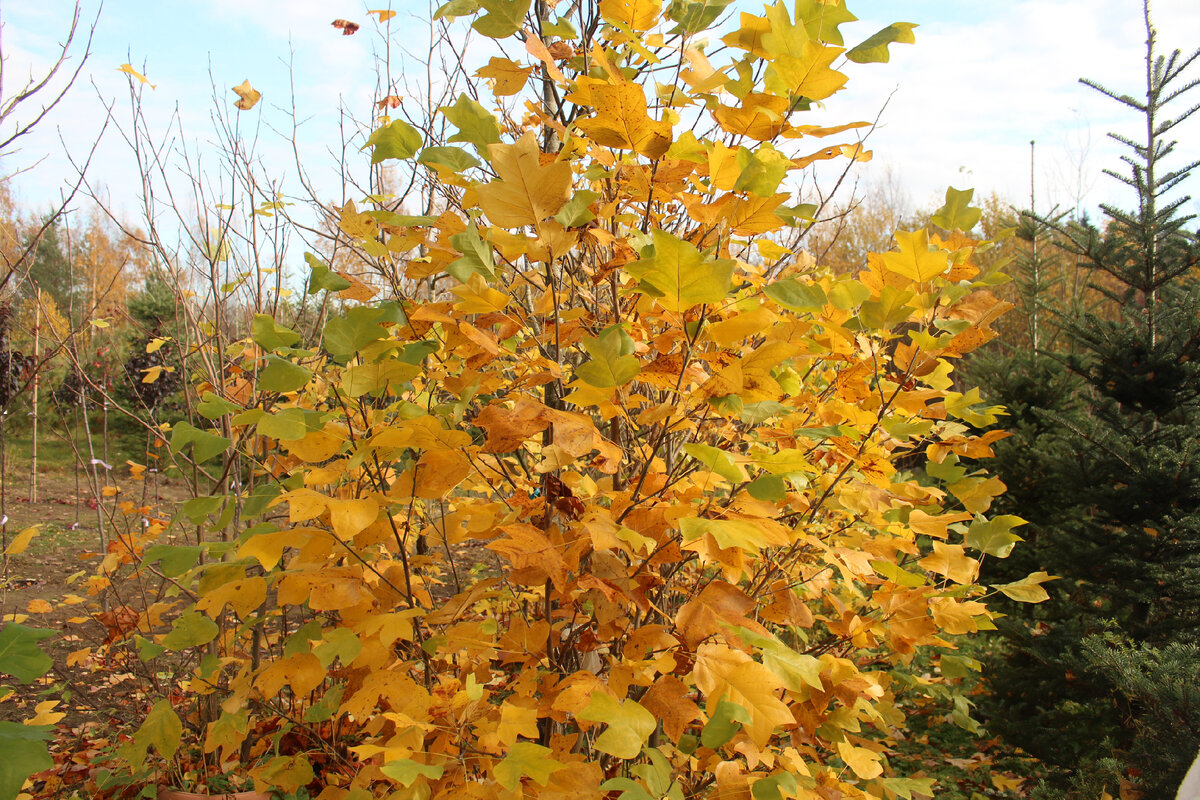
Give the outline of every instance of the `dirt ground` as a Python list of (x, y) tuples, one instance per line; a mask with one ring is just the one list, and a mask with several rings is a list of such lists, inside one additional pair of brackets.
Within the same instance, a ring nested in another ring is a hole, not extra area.
[(58, 708), (79, 719), (86, 715), (89, 696), (107, 688), (96, 682), (91, 665), (69, 664), (70, 655), (98, 642), (105, 629), (92, 616), (104, 610), (87, 593), (84, 582), (95, 571), (101, 548), (99, 532), (102, 523), (112, 532), (112, 515), (121, 516), (116, 506), (123, 501), (156, 508), (158, 516), (169, 517), (188, 492), (181, 482), (160, 476), (143, 481), (132, 480), (127, 469), (115, 470), (103, 482), (120, 490), (115, 495), (95, 497), (85, 476), (55, 471), (39, 474), (37, 502), (29, 502), (29, 470), (11, 462), (4, 476), (3, 551), (23, 530), (36, 525), (39, 530), (22, 552), (8, 556), (0, 573), (0, 619), (36, 628), (52, 630), (57, 634), (41, 643), (54, 661), (54, 671), (28, 687), (16, 684), (16, 693), (0, 703), (0, 719), (16, 720), (27, 718), (36, 704), (49, 697), (59, 697), (53, 686), (70, 686), (77, 701)]

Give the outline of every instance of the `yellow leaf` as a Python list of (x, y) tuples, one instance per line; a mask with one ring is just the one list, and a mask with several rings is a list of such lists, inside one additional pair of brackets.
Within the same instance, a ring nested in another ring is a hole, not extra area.
[(245, 619), (266, 600), (267, 585), (265, 579), (260, 576), (229, 582), (208, 591), (197, 601), (196, 608), (215, 620), (221, 613), (225, 605), (229, 605), (239, 618)]
[(800, 96), (816, 101), (825, 99), (841, 89), (848, 79), (845, 75), (831, 68), (830, 64), (843, 52), (843, 48), (810, 41), (805, 42), (799, 56), (780, 53), (767, 69), (764, 84), (768, 90), (783, 96), (792, 95)]
[(363, 239), (376, 236), (379, 230), (378, 225), (374, 218), (367, 214), (358, 212), (354, 202), (350, 199), (339, 211), (339, 227), (348, 235), (357, 239)]
[(56, 712), (53, 709), (59, 705), (60, 701), (56, 700), (47, 700), (37, 704), (35, 708), (36, 716), (30, 719), (25, 720), (24, 724), (32, 726), (54, 725), (66, 717), (66, 713)]
[(101, 494), (104, 497), (114, 497), (119, 494), (121, 490), (118, 486), (113, 486), (111, 485), (102, 487)]
[(1015, 793), (1019, 793), (1025, 780), (1017, 777), (992, 773), (990, 777), (995, 787), (1003, 791), (1011, 791)]
[(739, 29), (723, 37), (722, 42), (731, 47), (747, 51), (763, 59), (769, 59), (770, 55), (764, 48), (763, 39), (771, 31), (770, 22), (767, 18), (753, 15), (745, 12), (741, 12), (739, 24)]
[(859, 778), (866, 780), (872, 779), (882, 774), (883, 768), (880, 755), (869, 749), (862, 747), (856, 747), (843, 740), (837, 744), (838, 754)]
[(289, 507), (289, 521), (293, 523), (304, 521), (317, 517), (327, 509), (327, 498), (311, 489), (297, 489), (285, 493), (280, 496), (280, 500), (287, 500)]
[(115, 70), (128, 74), (142, 83), (149, 85), (152, 90), (156, 88), (145, 76), (135, 70), (128, 62)]
[(946, 488), (958, 499), (968, 511), (974, 514), (981, 514), (987, 511), (995, 498), (1004, 492), (1007, 487), (997, 476), (982, 477), (971, 476), (960, 479)]
[(160, 349), (165, 343), (171, 339), (171, 337), (155, 337), (146, 345), (145, 352), (148, 353), (153, 353)]
[(560, 160), (542, 166), (536, 138), (532, 132), (528, 132), (513, 145), (493, 144), (488, 147), (498, 179), (476, 189), (481, 207), (493, 223), (507, 227), (518, 227), (537, 224), (557, 213), (570, 200), (572, 175), (570, 165)]
[(243, 543), (238, 550), (238, 558), (252, 557), (258, 560), (264, 570), (271, 570), (278, 564), (282, 557), (283, 550), (290, 546), (301, 547), (308, 537), (299, 536), (293, 531), (279, 531), (258, 533), (252, 536)]
[(156, 365), (142, 370), (145, 374), (141, 380), (142, 383), (149, 384), (153, 383), (158, 380), (164, 370), (164, 365)]
[(23, 530), (14, 537), (5, 551), (5, 555), (9, 556), (16, 555), (24, 552), (33, 538), (40, 533), (39, 529), (40, 525), (34, 525)]
[(566, 83), (567, 79), (558, 67), (554, 58), (545, 44), (533, 31), (527, 31), (526, 36), (526, 51), (535, 57), (542, 63), (545, 74), (558, 83)]
[(889, 270), (918, 282), (924, 282), (944, 273), (950, 265), (950, 260), (946, 252), (938, 250), (930, 250), (927, 230), (922, 230), (915, 232), (898, 231), (895, 235), (898, 244), (899, 252), (891, 252), (883, 254), (884, 265)]
[(243, 111), (252, 109), (260, 100), (262, 96), (261, 93), (252, 87), (248, 79), (245, 79), (241, 85), (233, 87), (232, 91), (240, 98), (235, 104), (235, 107)]
[(378, 505), (374, 500), (361, 498), (344, 500), (329, 498), (327, 502), (330, 513), (331, 525), (335, 533), (344, 540), (351, 539), (377, 519), (379, 509)]
[(50, 613), (54, 608), (47, 600), (40, 598), (36, 598), (29, 601), (27, 605), (26, 611), (32, 614)]
[(533, 701), (526, 698), (513, 697), (503, 702), (501, 706), (501, 717), (497, 735), (501, 743), (507, 747), (517, 743), (519, 736), (534, 739), (538, 737), (539, 733), (537, 725), (537, 708)]
[(92, 651), (92, 648), (83, 648), (69, 654), (66, 660), (67, 667), (73, 667), (81, 663), (89, 657)]
[(424, 453), (416, 466), (416, 477), (415, 496), (426, 499), (436, 499), (444, 496), (467, 476), (471, 470), (470, 460), (459, 450), (431, 450)]
[(397, 15), (396, 11), (384, 9), (376, 9), (372, 10), (368, 10), (367, 13), (378, 15), (379, 21), (384, 22), (388, 21)]
[(603, 146), (618, 149), (629, 149), (653, 159), (661, 158), (671, 146), (671, 124), (666, 120), (656, 120), (650, 117), (644, 92), (640, 85), (631, 83), (613, 85), (580, 77), (581, 84), (587, 81), (588, 104), (596, 109), (596, 115), (576, 123), (594, 142)]
[(784, 115), (788, 107), (787, 98), (778, 96), (752, 92), (746, 95), (740, 107), (721, 106), (713, 112), (713, 116), (723, 129), (731, 133), (745, 135), (759, 141), (770, 141), (787, 128), (787, 122)]
[(707, 699), (707, 709), (710, 715), (714, 712), (719, 701), (725, 699), (745, 708), (751, 714), (751, 722), (746, 731), (757, 746), (762, 747), (768, 743), (775, 728), (780, 726), (795, 727), (795, 719), (787, 706), (777, 696), (783, 687), (776, 675), (764, 665), (754, 661), (746, 653), (722, 645), (706, 644), (698, 648), (693, 673), (696, 685)]
[(634, 31), (646, 31), (653, 27), (658, 20), (661, 10), (661, 0), (600, 0), (599, 8), (601, 16), (604, 20), (616, 26), (630, 29)]
[(485, 314), (500, 311), (507, 307), (511, 299), (510, 295), (491, 288), (487, 284), (483, 276), (478, 273), (473, 273), (469, 276), (468, 283), (450, 288), (451, 292), (460, 298), (460, 302), (454, 304), (455, 309), (465, 314)]
[(508, 96), (520, 93), (533, 69), (532, 67), (524, 67), (516, 62), (506, 58), (492, 57), (487, 65), (477, 70), (476, 75), (493, 81), (493, 91), (496, 96)]
[(936, 540), (933, 544), (933, 553), (918, 562), (924, 569), (947, 577), (956, 583), (965, 584), (973, 583), (976, 577), (979, 565), (977, 561), (967, 555), (963, 546), (946, 544)]

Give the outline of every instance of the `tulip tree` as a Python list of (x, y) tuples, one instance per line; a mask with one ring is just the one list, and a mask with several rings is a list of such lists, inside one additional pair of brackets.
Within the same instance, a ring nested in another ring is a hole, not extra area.
[(307, 292), (353, 297), (313, 344), (266, 316), (235, 350), (226, 383), (199, 386), (209, 425), (176, 425), (170, 449), (210, 470), (234, 451), (255, 463), (253, 491), (190, 502), (183, 514), (203, 532), (195, 546), (155, 544), (153, 531), (130, 544), (134, 567), (166, 576), (179, 594), (147, 610), (141, 646), (203, 655), (187, 689), (212, 699), (198, 717), (159, 703), (121, 756), (133, 769), (174, 753), (189, 728), (220, 765), (248, 764), (260, 786), (333, 798), (834, 798), (932, 795), (932, 778), (896, 775), (887, 758), (912, 712), (940, 697), (969, 728), (968, 703), (952, 685), (970, 660), (954, 654), (958, 637), (991, 628), (987, 594), (1039, 601), (1044, 573), (992, 589), (975, 583), (981, 560), (1011, 551), (1019, 518), (986, 514), (1002, 483), (966, 467), (1003, 434), (976, 435), (998, 412), (953, 380), (955, 360), (993, 337), (990, 324), (1005, 309), (976, 265), (970, 192), (949, 191), (935, 230), (897, 231), (895, 250), (872, 256), (858, 274), (831, 274), (793, 245), (815, 219), (796, 191), (798, 173), (817, 161), (866, 160), (854, 123), (817, 127), (804, 114), (837, 94), (857, 65), (888, 60), (890, 44), (912, 42), (912, 25), (898, 22), (858, 43), (842, 37), (854, 18), (841, 2), (799, 0), (721, 21), (729, 0), (612, 0), (531, 7), (530, 0), (452, 0), (436, 16), (522, 51), (521, 61), (497, 56), (480, 69), (479, 91), (443, 106), (445, 138), (386, 117), (369, 138), (363, 157), (438, 182), (443, 204), (424, 217), (403, 216), (388, 196), (370, 196), (341, 209), (341, 235), (396, 276), (394, 298), (365, 301), (363, 286), (311, 255)]

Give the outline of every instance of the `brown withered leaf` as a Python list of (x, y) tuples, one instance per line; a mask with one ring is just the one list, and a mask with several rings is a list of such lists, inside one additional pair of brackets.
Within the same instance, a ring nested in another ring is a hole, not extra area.
[(335, 19), (331, 24), (333, 27), (341, 30), (343, 35), (347, 36), (352, 35), (360, 29), (360, 24), (343, 19)]
[(709, 637), (724, 630), (726, 625), (751, 628), (763, 633), (761, 626), (749, 619), (748, 614), (755, 606), (755, 602), (738, 587), (720, 580), (713, 580), (695, 597), (681, 607), (676, 617), (677, 631), (688, 647), (694, 647)]
[(678, 741), (690, 723), (700, 717), (700, 708), (691, 698), (689, 688), (678, 677), (669, 674), (660, 676), (641, 699), (640, 704), (662, 721), (664, 732), (674, 741)]

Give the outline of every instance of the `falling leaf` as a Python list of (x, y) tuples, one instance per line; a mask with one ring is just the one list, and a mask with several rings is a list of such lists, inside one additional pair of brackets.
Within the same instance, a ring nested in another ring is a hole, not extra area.
[(136, 71), (131, 65), (127, 63), (116, 69), (119, 71), (128, 74), (142, 83), (149, 85), (152, 90), (156, 88), (144, 75)]
[(360, 28), (360, 24), (343, 19), (335, 19), (331, 24), (333, 27), (341, 30), (344, 36), (349, 36), (355, 34)]
[(367, 14), (374, 14), (378, 16), (380, 22), (387, 22), (398, 14), (396, 11), (384, 9), (367, 10)]
[(239, 109), (244, 111), (253, 108), (260, 100), (262, 96), (261, 93), (252, 87), (248, 79), (241, 84), (232, 88), (232, 91), (240, 98), (234, 105)]

